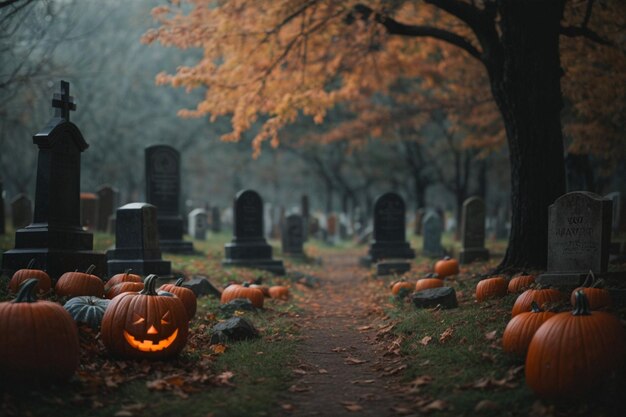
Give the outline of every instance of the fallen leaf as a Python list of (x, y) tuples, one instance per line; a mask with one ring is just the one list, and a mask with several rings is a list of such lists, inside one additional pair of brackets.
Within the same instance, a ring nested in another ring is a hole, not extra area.
[(428, 344), (432, 339), (432, 337), (430, 336), (426, 336), (422, 338), (419, 343), (425, 346), (429, 345)]
[(355, 380), (351, 381), (351, 383), (357, 385), (366, 384), (370, 384), (375, 382), (377, 380), (373, 379), (370, 379), (366, 380)]
[(342, 401), (341, 403), (348, 411), (355, 412), (363, 410), (363, 407), (353, 402)]
[(294, 410), (294, 406), (291, 404), (281, 404), (281, 408), (286, 411), (289, 412), (295, 411)]
[(215, 345), (211, 345), (210, 347), (213, 352), (213, 353), (220, 354), (225, 352), (226, 350), (226, 345), (222, 344), (213, 344)]
[(383, 373), (384, 376), (388, 376), (396, 374), (409, 367), (405, 364), (390, 370)]
[(447, 408), (447, 404), (442, 400), (435, 400), (433, 401), (428, 403), (420, 408), (420, 412), (427, 413), (434, 411), (442, 411), (446, 409)]
[(426, 385), (433, 381), (433, 377), (429, 375), (423, 375), (416, 378), (411, 382), (411, 386), (418, 387)]
[(444, 343), (451, 338), (454, 331), (454, 329), (450, 327), (449, 327), (440, 335), (439, 340), (440, 343)]
[(311, 390), (311, 387), (301, 386), (295, 384), (291, 386), (288, 389), (289, 392), (307, 392)]
[(413, 410), (407, 407), (399, 406), (395, 406), (391, 408), (395, 413), (401, 415), (405, 415), (412, 414), (413, 412)]
[(306, 375), (308, 373), (305, 370), (301, 369), (297, 368), (299, 369), (293, 369), (293, 372), (296, 374), (302, 375)]
[(133, 415), (134, 414), (130, 411), (126, 410), (120, 410), (113, 415), (116, 417), (132, 417)]
[(364, 331), (372, 329), (372, 326), (370, 325), (363, 325), (365, 326), (361, 326), (357, 327), (357, 330), (360, 331)]
[(492, 341), (496, 339), (497, 330), (494, 330), (485, 334), (485, 339), (489, 341)]
[(234, 373), (230, 371), (225, 371), (215, 377), (216, 383), (219, 385), (233, 386), (233, 384), (229, 381), (234, 377)]
[(486, 411), (497, 410), (500, 408), (499, 404), (498, 404), (493, 401), (486, 399), (479, 401), (476, 405), (474, 409), (475, 412)]
[(344, 362), (345, 363), (349, 365), (355, 365), (362, 364), (368, 362), (367, 360), (360, 359), (353, 357), (349, 356), (351, 357), (346, 358)]
[(321, 374), (326, 374), (329, 372), (325, 369), (321, 368), (319, 370), (318, 368), (318, 373)]

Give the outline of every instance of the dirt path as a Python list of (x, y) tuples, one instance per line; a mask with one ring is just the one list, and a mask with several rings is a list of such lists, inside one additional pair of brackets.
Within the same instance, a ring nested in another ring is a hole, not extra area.
[(295, 371), (299, 378), (281, 403), (284, 415), (297, 416), (385, 416), (410, 415), (410, 406), (394, 388), (397, 376), (404, 368), (401, 358), (388, 350), (386, 346), (375, 341), (385, 333), (386, 323), (380, 308), (370, 297), (371, 290), (364, 287), (365, 270), (357, 267), (357, 253), (326, 256), (324, 263), (323, 285), (303, 307), (307, 310), (303, 318), (302, 333), (305, 337), (300, 355), (301, 364)]

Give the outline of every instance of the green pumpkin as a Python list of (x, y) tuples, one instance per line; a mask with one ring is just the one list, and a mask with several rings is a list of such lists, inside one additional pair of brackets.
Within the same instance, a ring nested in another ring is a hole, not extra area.
[(65, 304), (64, 307), (76, 322), (86, 324), (95, 330), (99, 330), (105, 311), (110, 302), (110, 300), (100, 298), (92, 296), (80, 296), (69, 299)]

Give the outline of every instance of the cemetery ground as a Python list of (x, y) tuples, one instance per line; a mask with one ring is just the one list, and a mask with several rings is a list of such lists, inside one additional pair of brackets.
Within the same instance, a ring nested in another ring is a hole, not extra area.
[[(220, 267), (224, 245), (231, 237), (223, 233), (204, 242), (193, 241), (202, 256), (165, 255), (179, 274), (207, 276), (217, 286), (262, 278), (264, 283), (284, 283), (290, 286), (291, 296), (287, 301), (265, 299), (265, 308), (257, 312), (235, 312), (251, 321), (262, 335), (259, 339), (209, 346), (209, 329), (223, 317), (218, 310), (219, 300), (209, 295), (199, 299), (198, 312), (192, 322), (188, 344), (176, 360), (165, 362), (118, 360), (109, 357), (95, 332), (81, 327), (81, 368), (68, 384), (49, 387), (13, 387), (10, 381), (2, 381), (0, 415), (109, 416), (177, 415), (186, 416), (432, 415), (437, 416), (480, 415), (490, 416), (621, 416), (623, 401), (619, 393), (626, 382), (626, 374), (612, 375), (605, 386), (586, 397), (559, 404), (538, 399), (524, 383), (523, 361), (503, 353), (500, 340), (516, 295), (478, 304), (474, 297), (476, 283), (495, 266), (505, 249), (505, 241), (487, 242), (493, 259), (461, 267), (460, 274), (445, 281), (456, 290), (460, 308), (448, 310), (417, 310), (405, 300), (392, 298), (388, 285), (398, 277), (375, 278), (373, 271), (357, 266), (358, 257), (365, 254), (366, 247), (347, 243), (331, 246), (315, 241), (307, 243), (308, 262), (286, 260), (287, 277), (275, 277), (264, 271)], [(412, 282), (432, 271), (433, 259), (418, 257), (406, 278)], [(113, 244), (112, 235), (96, 234), (95, 250), (104, 250)], [(11, 233), (1, 236), (1, 249), (12, 248)], [(6, 292), (7, 276), (0, 283), (0, 300), (11, 299)], [(457, 244), (444, 234), (444, 246), (458, 251)], [(421, 239), (412, 238), (411, 245), (420, 253)], [(626, 315), (623, 307), (616, 311), (623, 323)], [(611, 265), (611, 269), (626, 270), (626, 265)], [(565, 304), (557, 307), (564, 311), (572, 308)]]

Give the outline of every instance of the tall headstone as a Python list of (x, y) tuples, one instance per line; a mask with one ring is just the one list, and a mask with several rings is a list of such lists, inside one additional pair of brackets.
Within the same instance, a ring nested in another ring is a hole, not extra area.
[(308, 241), (309, 228), (310, 214), (309, 199), (308, 195), (305, 194), (301, 196), (301, 212), (303, 224), (304, 225), (303, 232), (303, 237), (304, 241)]
[(157, 207), (157, 219), (160, 247), (162, 251), (166, 252), (188, 254), (194, 253), (193, 243), (183, 240), (183, 220), (180, 214), (180, 193), (181, 189), (180, 160), (180, 153), (172, 147), (167, 145), (155, 145), (145, 148), (146, 180), (146, 190), (147, 202)]
[(104, 232), (108, 231), (108, 227), (109, 217), (113, 215), (119, 203), (118, 204), (119, 193), (117, 189), (109, 185), (102, 185), (96, 190), (96, 194), (98, 197), (98, 212), (96, 224), (96, 230)]
[(612, 221), (612, 201), (592, 193), (579, 191), (565, 194), (557, 199), (549, 208), (547, 272), (538, 277), (537, 281), (543, 284), (574, 287), (580, 285), (590, 270), (599, 275), (607, 272)]
[(415, 253), (406, 240), (405, 209), (405, 203), (401, 196), (392, 192), (388, 192), (377, 198), (374, 207), (374, 219), (373, 240), (368, 253), (371, 262), (377, 262), (383, 259), (411, 259), (415, 257)]
[(206, 240), (206, 233), (208, 229), (208, 218), (206, 210), (198, 208), (191, 211), (188, 215), (188, 232), (194, 239), (201, 240)]
[(6, 232), (5, 225), (5, 205), (4, 194), (3, 183), (1, 179), (0, 182), (0, 235), (4, 234)]
[(461, 232), (462, 248), (460, 252), (459, 260), (461, 264), (465, 264), (473, 262), (477, 260), (488, 260), (490, 255), (488, 250), (485, 247), (485, 205), (483, 200), (478, 197), (470, 197), (463, 203), (462, 212), (462, 228)]
[(269, 271), (278, 275), (285, 275), (285, 270), (282, 261), (272, 259), (272, 248), (264, 237), (264, 217), (263, 202), (259, 194), (252, 190), (242, 190), (236, 196), (234, 202), (234, 236), (231, 242), (225, 245), (225, 259), (221, 262), (225, 266), (233, 266), (255, 268)]
[(626, 234), (626, 202), (622, 201), (622, 194), (619, 192), (613, 192), (606, 195), (605, 198), (611, 199), (613, 204), (612, 213), (612, 227), (613, 237), (615, 237)]
[(211, 209), (211, 230), (213, 233), (217, 233), (221, 232), (221, 215), (219, 207), (215, 206)]
[(443, 256), (444, 252), (441, 242), (442, 235), (444, 226), (443, 221), (436, 211), (430, 211), (424, 215), (423, 220), (422, 232), (423, 236), (423, 252), (424, 256), (436, 258)]
[(99, 206), (98, 196), (94, 193), (80, 193), (80, 202), (81, 224), (85, 230), (95, 230), (96, 228), (98, 213), (98, 204)]
[(12, 271), (25, 267), (33, 257), (38, 266), (47, 271), (54, 280), (66, 271), (85, 270), (92, 264), (96, 266), (94, 274), (104, 276), (106, 269), (105, 254), (93, 252), (93, 235), (82, 229), (80, 221), (80, 154), (89, 147), (77, 126), (70, 122), (70, 110), (77, 109), (69, 92), (69, 83), (61, 81), (61, 93), (54, 95), (52, 103), (56, 110), (55, 115), (44, 129), (33, 136), (33, 142), (39, 147), (33, 223), (17, 231), (15, 237), (15, 249), (6, 252), (3, 257), (3, 270)]
[(158, 237), (157, 216), (157, 211), (155, 206), (145, 203), (130, 203), (116, 209), (116, 234), (115, 247), (107, 252), (108, 272), (110, 276), (132, 269), (134, 273), (142, 275), (156, 274), (161, 277), (171, 275), (171, 262), (162, 260)]
[(31, 224), (33, 219), (33, 214), (32, 203), (30, 199), (24, 194), (19, 194), (11, 200), (10, 207), (11, 205), (12, 223), (13, 229), (16, 230), (23, 228)]
[(282, 236), (282, 250), (283, 254), (291, 256), (300, 257), (304, 255), (303, 249), (304, 235), (304, 218), (301, 216), (296, 214), (292, 214), (287, 216), (283, 225)]

